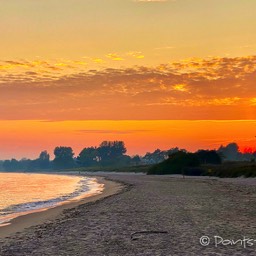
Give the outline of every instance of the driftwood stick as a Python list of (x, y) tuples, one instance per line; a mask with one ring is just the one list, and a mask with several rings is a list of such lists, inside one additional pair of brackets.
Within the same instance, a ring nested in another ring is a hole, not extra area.
[(139, 239), (135, 237), (134, 239), (134, 237), (135, 235), (140, 234), (166, 234), (169, 232), (165, 231), (138, 231), (131, 234), (131, 240), (134, 240)]

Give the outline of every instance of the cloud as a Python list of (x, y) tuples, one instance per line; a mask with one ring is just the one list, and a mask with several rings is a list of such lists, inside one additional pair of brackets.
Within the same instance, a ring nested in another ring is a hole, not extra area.
[(116, 61), (120, 61), (125, 60), (121, 57), (117, 55), (119, 54), (114, 53), (110, 53), (106, 55), (106, 57), (112, 60)]
[(33, 73), (34, 75), (33, 79), (39, 81), (43, 81), (46, 77), (53, 80), (66, 74), (72, 74), (77, 73), (85, 69), (88, 64), (84, 61), (76, 60), (74, 61), (62, 59), (56, 60), (47, 61), (43, 60), (34, 60), (30, 61), (26, 60), (21, 60), (17, 61), (9, 60), (0, 61), (0, 71), (4, 71), (6, 73), (0, 77), (0, 84), (7, 78), (11, 76), (17, 81), (27, 81), (27, 76), (28, 72)]
[(151, 106), (173, 106), (192, 107), (197, 107), (216, 106), (234, 106), (238, 104), (241, 99), (242, 98), (236, 97), (214, 98), (208, 96), (208, 97), (201, 98), (199, 97), (194, 99), (192, 98), (188, 98), (181, 101), (174, 97), (165, 98), (162, 102), (149, 103), (146, 105)]
[(177, 85), (173, 85), (173, 89), (177, 91), (183, 92), (187, 92), (188, 90), (185, 84), (175, 84)]
[(100, 64), (106, 62), (102, 59), (100, 58), (96, 58), (92, 60), (94, 61), (93, 62)]
[(153, 130), (77, 130), (77, 132), (93, 134), (128, 134), (141, 133), (150, 132)]
[(0, 60), (0, 83), (4, 82), (13, 75), (18, 82), (18, 80), (21, 82), (26, 79), (26, 72), (34, 72), (38, 75), (33, 77), (39, 81), (45, 80), (45, 77), (54, 79), (62, 77), (66, 75), (70, 75), (70, 76), (84, 72), (89, 72), (89, 68), (93, 67), (96, 68), (101, 68), (112, 61), (125, 61), (124, 57), (128, 57), (133, 58), (139, 60), (145, 57), (140, 51), (131, 51), (120, 55), (116, 53), (112, 53), (106, 54), (103, 58), (97, 57), (93, 58), (93, 57), (84, 56), (77, 60), (72, 60), (60, 58), (61, 59), (54, 59), (46, 61), (41, 59), (31, 60)]
[[(2, 119), (16, 119), (14, 118), (47, 120), (88, 119), (213, 119), (256, 119), (256, 89), (255, 85), (256, 67), (256, 56), (247, 56), (234, 58), (218, 58), (218, 57), (203, 59), (194, 58), (160, 65), (153, 67), (139, 66), (128, 68), (84, 69), (84, 65), (74, 62), (54, 62), (58, 63), (70, 63), (72, 68), (65, 67), (65, 74), (61, 73), (60, 67), (52, 66), (48, 63), (38, 63), (40, 68), (24, 69), (24, 73), (1, 73), (0, 94), (0, 111)], [(9, 62), (1, 65), (20, 65), (21, 62), (13, 63)], [(44, 72), (40, 72), (43, 67), (47, 67)], [(51, 71), (51, 67), (59, 69)]]
[(129, 52), (125, 55), (133, 57), (137, 59), (143, 59), (146, 57), (141, 53), (143, 52), (130, 51), (132, 52)]
[(177, 47), (171, 46), (162, 46), (164, 47), (159, 47), (153, 49), (155, 50), (167, 50), (174, 49)]

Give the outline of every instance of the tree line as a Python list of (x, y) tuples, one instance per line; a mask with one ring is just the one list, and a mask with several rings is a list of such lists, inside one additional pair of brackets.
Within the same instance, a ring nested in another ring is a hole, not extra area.
[[(152, 152), (148, 152), (143, 156), (136, 155), (132, 156), (126, 155), (127, 150), (124, 141), (103, 141), (98, 147), (85, 147), (76, 157), (72, 148), (64, 146), (59, 146), (54, 149), (54, 159), (50, 161), (50, 154), (45, 150), (41, 152), (37, 158), (32, 160), (30, 159), (24, 158), (20, 160), (12, 159), (10, 160), (0, 161), (0, 169), (7, 171), (45, 170), (50, 169), (69, 169), (77, 167), (112, 166), (115, 167), (131, 166), (146, 165), (154, 165), (163, 162), (167, 160), (176, 153), (180, 156), (181, 152), (191, 154), (185, 149), (181, 149), (177, 147), (171, 148), (167, 150), (163, 150), (157, 149)], [(241, 153), (237, 144), (235, 143), (230, 143), (225, 146), (221, 145), (218, 150), (198, 150), (196, 153), (201, 163), (208, 164), (218, 164), (220, 160), (223, 161), (255, 161), (256, 156), (256, 152), (249, 152)]]
[(68, 169), (76, 167), (104, 166), (124, 166), (132, 164), (138, 164), (139, 156), (131, 157), (125, 154), (127, 150), (123, 141), (104, 141), (97, 147), (90, 147), (84, 148), (76, 158), (72, 147), (60, 146), (55, 147), (54, 152), (54, 158), (51, 162), (50, 158), (50, 154), (46, 150), (41, 152), (38, 158), (33, 160), (24, 158), (19, 161), (15, 159), (8, 160), (2, 161), (2, 168), (6, 171), (29, 170), (35, 170), (58, 169)]
[(173, 153), (169, 155), (167, 159), (160, 163), (154, 165), (149, 168), (147, 174), (156, 174), (160, 175), (169, 174), (178, 174), (198, 176), (202, 175), (206, 175), (207, 170), (206, 172), (205, 168), (201, 168), (202, 165), (219, 165), (222, 163), (222, 159), (220, 155), (214, 150), (199, 150), (198, 152), (192, 153), (184, 151), (178, 151)]
[(226, 146), (221, 145), (218, 150), (199, 150), (194, 153), (187, 152), (186, 150), (178, 150), (171, 152), (168, 156), (168, 158), (162, 161), (151, 166), (146, 174), (156, 174), (160, 175), (167, 174), (179, 174), (197, 176), (206, 175), (224, 177), (237, 177), (241, 176), (250, 177), (256, 177), (256, 168), (255, 164), (256, 152), (248, 152), (243, 153), (239, 151), (239, 146), (235, 143), (230, 143)]

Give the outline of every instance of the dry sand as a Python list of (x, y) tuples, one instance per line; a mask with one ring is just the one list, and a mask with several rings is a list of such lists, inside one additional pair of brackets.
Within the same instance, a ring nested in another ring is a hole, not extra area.
[[(256, 185), (248, 185), (244, 182), (233, 182), (216, 179), (192, 179), (172, 177), (137, 175), (125, 175), (109, 174), (108, 178), (128, 184), (117, 194), (92, 202), (78, 205), (74, 208), (66, 209), (63, 213), (42, 224), (26, 229), (22, 232), (1, 240), (1, 255), (8, 256), (32, 255), (37, 256), (50, 255), (59, 256), (63, 255), (102, 256), (163, 255), (161, 256), (176, 255), (256, 255), (256, 241), (251, 241), (254, 245), (243, 244), (215, 246), (214, 236), (219, 236), (223, 238), (236, 240), (245, 238), (256, 239)], [(199, 240), (202, 235), (207, 235), (211, 240), (209, 247), (200, 245)], [(145, 233), (134, 233), (145, 231)]]

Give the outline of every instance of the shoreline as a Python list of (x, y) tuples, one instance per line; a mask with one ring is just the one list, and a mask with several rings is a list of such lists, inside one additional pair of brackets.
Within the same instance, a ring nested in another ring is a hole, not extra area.
[[(77, 207), (68, 209), (56, 217), (37, 225), (31, 218), (34, 225), (18, 233), (0, 240), (0, 255), (9, 256), (30, 256), (39, 255), (50, 256), (54, 255), (65, 256), (75, 255), (79, 256), (90, 255), (98, 256), (107, 255), (119, 256), (142, 255), (220, 255), (255, 255), (255, 246), (245, 246), (237, 244), (227, 246), (214, 244), (214, 237), (218, 236), (226, 240), (231, 239), (236, 241), (244, 236), (251, 239), (255, 239), (255, 226), (250, 224), (256, 222), (256, 180), (242, 180), (238, 183), (232, 180), (210, 179), (202, 179), (128, 174), (107, 174), (98, 176), (107, 183), (111, 182), (110, 187), (117, 182), (119, 189), (123, 183), (125, 188), (113, 196), (106, 196), (103, 201), (92, 198), (91, 203), (80, 203)], [(210, 244), (204, 246), (200, 243), (202, 235), (209, 237)], [(251, 185), (247, 186), (248, 181)]]
[(84, 197), (68, 201), (65, 201), (60, 204), (50, 208), (45, 208), (31, 211), (20, 216), (18, 216), (10, 220), (7, 225), (0, 226), (0, 240), (11, 236), (17, 233), (23, 232), (25, 229), (30, 227), (53, 221), (63, 214), (64, 210), (75, 208), (83, 204), (96, 201), (115, 194), (122, 190), (124, 186), (122, 184), (115, 181), (108, 180), (103, 177), (94, 176), (98, 183), (104, 185), (102, 193), (92, 195), (88, 194)]

